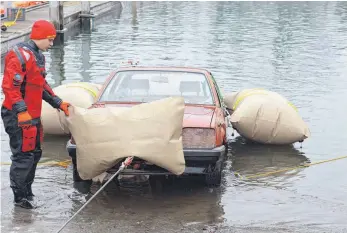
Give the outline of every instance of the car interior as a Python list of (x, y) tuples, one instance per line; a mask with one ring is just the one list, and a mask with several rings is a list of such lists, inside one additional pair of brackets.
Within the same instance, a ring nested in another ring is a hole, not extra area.
[(134, 78), (133, 76), (124, 77), (120, 82), (114, 83), (108, 95), (107, 99), (111, 99), (111, 101), (140, 102), (149, 102), (172, 96), (180, 96), (184, 97), (186, 103), (197, 104), (201, 104), (214, 105), (214, 103), (207, 82), (195, 81), (180, 81), (178, 77), (176, 83), (173, 78), (169, 79), (168, 77), (164, 76), (151, 76), (144, 78)]

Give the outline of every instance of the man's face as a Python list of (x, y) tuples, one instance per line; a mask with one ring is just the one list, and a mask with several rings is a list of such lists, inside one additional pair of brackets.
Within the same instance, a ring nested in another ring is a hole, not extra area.
[(47, 51), (51, 46), (52, 48), (53, 44), (54, 38), (51, 38), (47, 39), (43, 39), (38, 41), (37, 46), (38, 46), (40, 50), (45, 51)]

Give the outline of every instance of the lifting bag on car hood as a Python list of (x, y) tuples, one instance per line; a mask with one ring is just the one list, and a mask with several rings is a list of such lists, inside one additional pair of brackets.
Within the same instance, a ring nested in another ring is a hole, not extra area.
[(185, 167), (185, 161), (183, 152), (182, 137), (182, 133), (184, 110), (184, 99), (181, 97), (171, 97), (152, 102), (140, 104), (129, 108), (115, 107), (111, 107), (86, 109), (74, 106), (69, 107), (70, 115), (61, 123), (66, 125), (74, 138), (77, 148), (77, 169), (81, 178), (86, 180), (91, 179), (103, 173), (118, 163), (123, 159), (129, 156), (134, 156), (163, 168), (177, 175), (183, 174)]

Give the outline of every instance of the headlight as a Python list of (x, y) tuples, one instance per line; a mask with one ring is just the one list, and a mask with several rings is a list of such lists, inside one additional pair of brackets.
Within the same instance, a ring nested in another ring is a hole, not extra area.
[(196, 128), (183, 128), (183, 134), (182, 139), (184, 148), (206, 148), (204, 149), (210, 148), (214, 148), (215, 146), (216, 137), (215, 135), (215, 131), (214, 129)]

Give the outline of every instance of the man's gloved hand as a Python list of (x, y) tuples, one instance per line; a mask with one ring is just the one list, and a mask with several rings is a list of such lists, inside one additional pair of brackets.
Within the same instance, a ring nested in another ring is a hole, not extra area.
[(32, 126), (32, 118), (30, 114), (29, 115), (28, 111), (24, 111), (26, 112), (21, 112), (17, 114), (18, 120), (18, 126), (21, 127), (25, 127)]
[(70, 105), (70, 104), (66, 102), (62, 102), (59, 108), (60, 109), (63, 111), (64, 111), (65, 115), (68, 116), (69, 116), (69, 113), (68, 108)]

